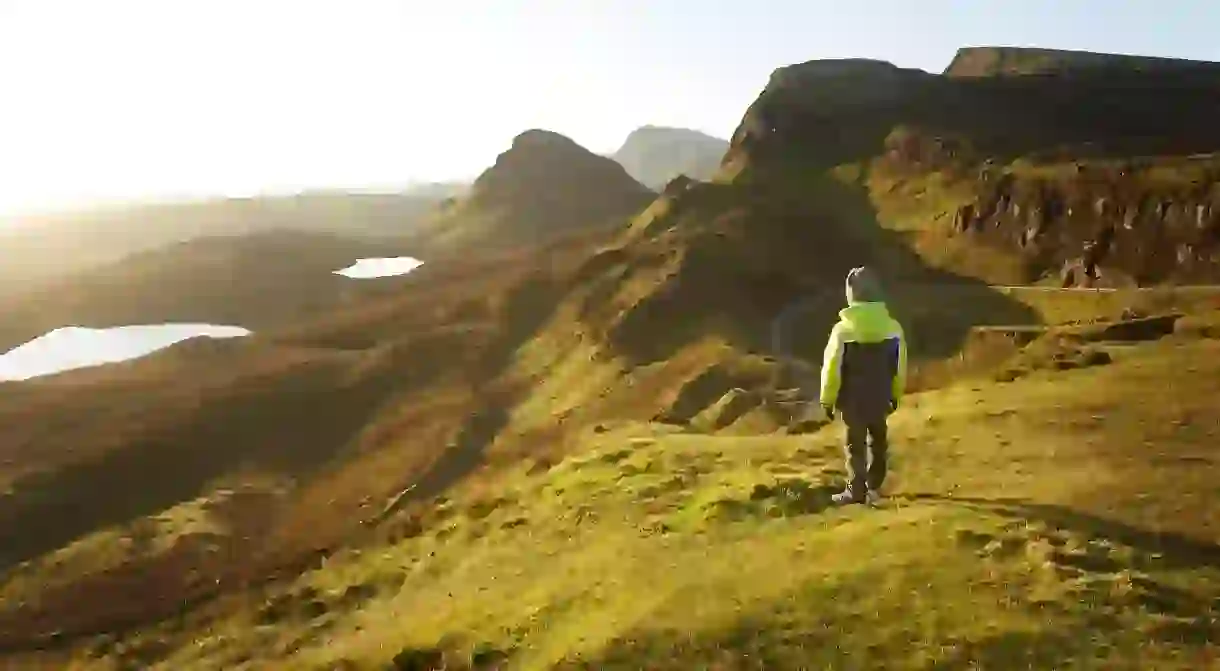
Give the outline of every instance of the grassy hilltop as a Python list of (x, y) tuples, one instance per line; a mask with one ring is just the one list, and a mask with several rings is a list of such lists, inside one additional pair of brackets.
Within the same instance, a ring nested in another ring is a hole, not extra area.
[[(1220, 358), (1220, 293), (1215, 282), (1208, 207), (1217, 173), (1208, 167), (1220, 138), (1211, 122), (1220, 71), (1210, 66), (1163, 70), (1071, 60), (1049, 71), (929, 75), (870, 61), (820, 61), (779, 69), (746, 114), (713, 180), (674, 179), (657, 196), (557, 135), (528, 133), (462, 198), (421, 229), (436, 258), (383, 294), (324, 306), (235, 342), (183, 344), (142, 360), (0, 387), (0, 498), (0, 595), (0, 653), (11, 668), (132, 669), (390, 669), (1215, 668), (1220, 640), (1220, 519), (1214, 511)], [(808, 422), (809, 385), (849, 267), (877, 266), (911, 337), (914, 393), (893, 417), (894, 471), (890, 501), (879, 509), (828, 509), (829, 495), (842, 484), (841, 429)], [(561, 198), (548, 188), (570, 178), (605, 199)], [(775, 316), (792, 312), (785, 334), (792, 362), (774, 352)], [(1164, 261), (1189, 244), (1190, 260)]]

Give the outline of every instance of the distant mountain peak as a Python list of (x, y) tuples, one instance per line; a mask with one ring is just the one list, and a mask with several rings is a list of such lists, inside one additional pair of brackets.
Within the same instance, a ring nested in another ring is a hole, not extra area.
[(728, 146), (727, 141), (693, 129), (655, 125), (645, 125), (633, 130), (613, 156), (637, 180), (653, 189), (658, 190), (682, 173), (696, 179), (708, 179), (715, 173)]
[(618, 182), (615, 186), (631, 186), (632, 178), (611, 160), (593, 153), (570, 138), (557, 132), (540, 129), (531, 129), (516, 135), (508, 149), (498, 155), (496, 161), (475, 180), (471, 193), (473, 199), (478, 200), (508, 196), (497, 191), (506, 188), (513, 191), (531, 187), (544, 188), (545, 183), (527, 184), (535, 179), (564, 180), (574, 171), (579, 173), (591, 170), (599, 173), (602, 179)]
[(477, 177), (467, 197), (449, 206), (427, 230), (426, 243), (448, 249), (471, 244), (513, 244), (537, 242), (553, 236), (613, 222), (625, 222), (655, 198), (656, 194), (632, 178), (622, 166), (609, 158), (595, 154), (565, 135), (544, 129), (530, 129), (514, 137), (509, 148), (498, 155), (493, 165)]
[(580, 145), (570, 138), (557, 132), (541, 129), (530, 129), (520, 133), (513, 139), (510, 150), (524, 147), (537, 146), (563, 147), (571, 149), (584, 149)]
[(695, 129), (673, 126), (646, 124), (635, 129), (628, 135), (628, 139), (636, 135), (670, 134), (676, 136), (687, 136), (702, 137), (714, 139), (719, 139), (707, 133)]

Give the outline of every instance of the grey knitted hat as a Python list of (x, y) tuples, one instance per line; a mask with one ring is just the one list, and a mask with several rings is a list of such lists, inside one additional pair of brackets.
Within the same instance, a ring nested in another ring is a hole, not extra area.
[(848, 274), (846, 280), (846, 297), (848, 304), (883, 301), (884, 297), (879, 279), (873, 271), (866, 267), (859, 267), (851, 270)]

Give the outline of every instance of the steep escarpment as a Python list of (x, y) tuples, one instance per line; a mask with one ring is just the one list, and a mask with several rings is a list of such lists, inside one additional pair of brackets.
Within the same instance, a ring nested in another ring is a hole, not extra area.
[(566, 137), (549, 131), (529, 130), (517, 136), (509, 149), (499, 155), (494, 164), (478, 177), (466, 197), (447, 203), (415, 240), (422, 253), (448, 253), (458, 249), (510, 247), (534, 244), (591, 228), (606, 228), (623, 223), (650, 202), (655, 194), (635, 180), (615, 161), (592, 153)]
[[(953, 159), (960, 161), (1006, 160), (1051, 155), (1076, 158), (1193, 153), (1217, 149), (1220, 132), (1211, 121), (1220, 101), (1220, 67), (1173, 68), (1150, 73), (1134, 69), (1081, 70), (1007, 77), (955, 78), (902, 69), (880, 61), (815, 61), (778, 69), (734, 135), (732, 154), (745, 156), (745, 163), (766, 163), (770, 155), (805, 153), (827, 167), (873, 158), (882, 154), (887, 136), (904, 125), (951, 147)], [(798, 146), (784, 149), (785, 141)]]
[[(1066, 267), (1106, 266), (1110, 275), (1144, 283), (1213, 281), (1220, 276), (1214, 257), (1211, 213), (1216, 172), (1204, 156), (1220, 149), (1220, 130), (1213, 121), (1220, 108), (1220, 67), (1209, 64), (1147, 66), (1120, 58), (1104, 67), (1073, 66), (995, 76), (940, 76), (870, 61), (820, 61), (777, 70), (737, 131), (720, 180), (765, 182), (796, 169), (830, 169), (866, 184), (882, 226), (902, 231), (922, 258), (939, 267), (1000, 283), (1019, 283), (1067, 274)], [(1095, 271), (1072, 273), (1073, 278), (1097, 276)]]
[(1186, 68), (1215, 67), (1215, 64), (1203, 61), (1069, 50), (1022, 47), (969, 47), (959, 49), (944, 74), (951, 77), (982, 77), (1061, 73), (1072, 71), (1109, 69), (1113, 70), (1153, 72)]
[(1118, 286), (1163, 283), (1210, 283), (1220, 278), (1220, 161), (1208, 156), (1191, 159), (1164, 159), (1015, 168), (982, 175), (967, 193), (967, 201), (953, 213), (952, 221), (943, 216), (940, 225), (951, 224), (950, 234), (972, 243), (1021, 254), (1028, 281), (1045, 280), (1065, 286)]

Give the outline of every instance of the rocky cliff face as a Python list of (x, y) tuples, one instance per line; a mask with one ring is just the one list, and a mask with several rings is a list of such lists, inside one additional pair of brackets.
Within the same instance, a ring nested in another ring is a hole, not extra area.
[(969, 201), (957, 207), (952, 220), (953, 233), (986, 244), (1014, 251), (1026, 257), (1031, 280), (1048, 279), (1064, 286), (1143, 285), (1163, 282), (1210, 283), (1220, 278), (1220, 162), (1209, 159), (1190, 161), (1128, 162), (1093, 165), (1081, 163), (1042, 177), (1021, 171), (983, 172)]
[(963, 51), (945, 76), (905, 70), (878, 61), (819, 61), (779, 69), (737, 129), (719, 181), (768, 182), (789, 175), (852, 166), (861, 170), (883, 227), (917, 211), (924, 221), (902, 223), (934, 238), (961, 236), (955, 244), (1005, 255), (1024, 268), (1016, 281), (1033, 281), (1052, 275), (1065, 282), (1196, 282), (1220, 280), (1213, 210), (1219, 175), (1205, 156), (1220, 149), (1220, 65), (1127, 57), (1007, 49)]
[(1078, 158), (1084, 155), (1182, 154), (1220, 148), (1220, 128), (1213, 122), (1220, 105), (1220, 66), (1174, 69), (1152, 72), (1133, 70), (1081, 71), (1008, 77), (955, 78), (908, 70), (875, 61), (821, 61), (778, 69), (735, 133), (732, 151), (743, 152), (795, 142), (787, 151), (830, 166), (878, 157), (889, 134), (903, 125), (961, 147), (960, 160), (1010, 159), (1051, 152)]

